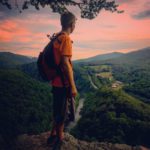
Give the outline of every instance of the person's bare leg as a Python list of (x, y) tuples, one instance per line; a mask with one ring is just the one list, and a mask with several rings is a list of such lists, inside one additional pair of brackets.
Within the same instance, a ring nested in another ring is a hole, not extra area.
[(50, 146), (54, 146), (57, 141), (56, 127), (56, 125), (55, 121), (53, 121), (52, 128), (50, 135), (47, 140), (47, 144)]
[(57, 125), (57, 131), (56, 129), (57, 135), (60, 141), (61, 139), (61, 142), (64, 138), (64, 123), (61, 123)]
[(50, 135), (52, 136), (56, 135), (56, 124), (54, 120), (53, 122), (52, 129)]

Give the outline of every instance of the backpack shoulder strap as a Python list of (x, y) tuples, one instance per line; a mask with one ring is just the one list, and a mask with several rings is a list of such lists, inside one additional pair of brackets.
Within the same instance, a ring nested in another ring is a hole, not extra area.
[(56, 39), (60, 45), (61, 43), (61, 41), (58, 37), (66, 33), (63, 32), (61, 32), (57, 34), (53, 34), (53, 35), (51, 40), (55, 41)]
[(61, 32), (57, 34), (54, 33), (51, 38), (51, 40), (56, 40), (56, 39), (60, 41), (58, 38), (60, 36), (66, 33), (62, 32)]

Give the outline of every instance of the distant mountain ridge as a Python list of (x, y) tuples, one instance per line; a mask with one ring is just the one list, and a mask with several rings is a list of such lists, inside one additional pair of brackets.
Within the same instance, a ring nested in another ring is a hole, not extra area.
[(131, 52), (125, 54), (119, 53), (113, 53), (101, 55), (97, 55), (97, 56), (86, 59), (83, 59), (81, 62), (80, 60), (76, 62), (78, 62), (92, 64), (97, 65), (105, 63), (108, 64), (132, 64), (134, 65), (146, 63), (144, 64), (150, 64), (150, 47), (146, 47), (146, 48), (141, 49)]
[(117, 52), (112, 52), (114, 53), (102, 54), (98, 55), (84, 59), (75, 60), (74, 63), (78, 63), (89, 62), (101, 61), (110, 59), (115, 58), (117, 58), (125, 54)]
[(16, 54), (9, 52), (0, 52), (0, 68), (12, 68), (18, 66), (16, 65), (20, 65), (33, 62), (37, 60), (37, 58), (35, 57), (30, 57), (22, 55)]
[(133, 65), (142, 64), (150, 64), (150, 47), (148, 47), (146, 48), (140, 49), (136, 51), (130, 52), (126, 54), (125, 54), (120, 57), (116, 59), (111, 59), (105, 62), (109, 62), (115, 64), (135, 64)]
[[(86, 63), (99, 64), (103, 63), (118, 64), (131, 63), (135, 64), (140, 63), (145, 63), (143, 62), (150, 64), (150, 47), (145, 47), (147, 48), (140, 49), (136, 51), (130, 52), (125, 54), (123, 53), (115, 52), (106, 54), (98, 55), (84, 59), (81, 59), (73, 61), (74, 64), (82, 63)], [(28, 64), (36, 61), (37, 59), (37, 57), (30, 57), (22, 55), (15, 54), (10, 52), (0, 52), (0, 68), (10, 68), (15, 67), (18, 65)]]

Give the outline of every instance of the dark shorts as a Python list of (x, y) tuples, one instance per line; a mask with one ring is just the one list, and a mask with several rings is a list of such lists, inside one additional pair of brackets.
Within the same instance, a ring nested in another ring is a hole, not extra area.
[(66, 87), (54, 87), (53, 85), (52, 89), (53, 97), (53, 118), (56, 123), (61, 123), (65, 122), (66, 117), (67, 113), (67, 100), (69, 89)]

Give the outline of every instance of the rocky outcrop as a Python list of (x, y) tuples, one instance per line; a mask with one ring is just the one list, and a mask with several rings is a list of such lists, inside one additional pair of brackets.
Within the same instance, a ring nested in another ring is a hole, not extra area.
[(39, 135), (29, 135), (25, 134), (18, 137), (17, 141), (17, 145), (16, 150), (150, 150), (150, 149), (146, 148), (142, 146), (133, 147), (125, 144), (114, 144), (103, 142), (88, 142), (79, 140), (75, 138), (71, 135), (69, 133), (65, 133), (65, 138), (63, 142), (55, 148), (55, 149), (48, 146), (47, 147), (46, 141), (50, 133), (51, 132), (44, 132), (46, 133), (42, 133)]

